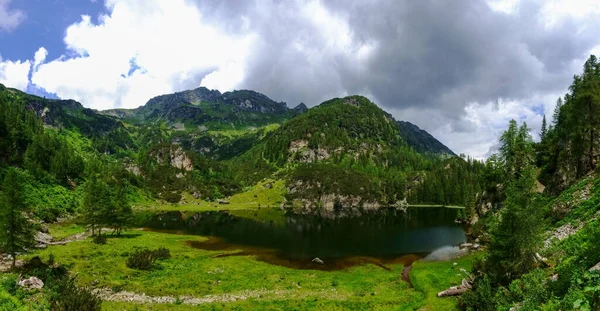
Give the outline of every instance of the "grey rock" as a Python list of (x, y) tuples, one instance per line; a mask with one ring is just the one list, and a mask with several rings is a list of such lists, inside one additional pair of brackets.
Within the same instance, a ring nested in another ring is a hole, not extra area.
[(24, 288), (29, 290), (36, 289), (41, 289), (45, 286), (44, 285), (43, 281), (36, 277), (30, 277), (30, 278), (22, 280), (18, 282), (18, 285)]

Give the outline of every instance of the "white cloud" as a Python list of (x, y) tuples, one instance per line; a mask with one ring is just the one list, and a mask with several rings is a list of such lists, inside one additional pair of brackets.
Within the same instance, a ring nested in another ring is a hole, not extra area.
[(144, 104), (150, 98), (157, 95), (205, 85), (221, 89), (235, 87), (244, 77), (244, 68), (250, 47), (255, 37), (251, 32), (240, 35), (230, 35), (204, 22), (204, 17), (196, 7), (183, 0), (161, 1), (123, 0), (107, 0), (106, 4), (109, 14), (101, 16), (98, 24), (94, 24), (89, 16), (83, 16), (80, 22), (72, 25), (66, 30), (65, 44), (76, 56), (72, 58), (63, 57), (43, 64), (33, 73), (32, 82), (38, 86), (63, 98), (73, 98), (92, 108), (103, 109), (118, 107), (136, 107)]
[(7, 31), (7, 32), (11, 31), (24, 21), (26, 17), (25, 13), (19, 10), (12, 9), (9, 7), (12, 0), (0, 0), (0, 31)]
[(0, 56), (0, 82), (6, 86), (22, 90), (26, 90), (29, 82), (28, 76), (30, 71), (31, 65), (31, 61), (11, 61), (9, 60), (3, 61)]
[(488, 0), (488, 4), (492, 9), (496, 11), (501, 12), (508, 14), (512, 14), (516, 13), (516, 10), (520, 1), (521, 0)]
[(37, 70), (38, 66), (44, 62), (48, 54), (48, 52), (44, 47), (40, 47), (36, 52), (34, 56), (33, 71)]

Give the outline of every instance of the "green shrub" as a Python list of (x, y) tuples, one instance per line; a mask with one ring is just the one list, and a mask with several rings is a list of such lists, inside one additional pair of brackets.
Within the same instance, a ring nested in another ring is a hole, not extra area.
[(26, 310), (23, 306), (21, 302), (15, 297), (11, 296), (8, 292), (6, 292), (1, 289), (0, 290), (0, 311), (24, 311)]
[(169, 250), (161, 247), (155, 250), (144, 249), (136, 251), (129, 256), (126, 263), (127, 267), (134, 269), (141, 270), (150, 270), (152, 267), (154, 262), (158, 260), (162, 260), (172, 258)]
[(155, 260), (154, 255), (152, 251), (147, 249), (139, 250), (135, 252), (129, 256), (126, 263), (127, 267), (132, 269), (143, 270), (150, 270)]
[(160, 260), (169, 259), (171, 258), (170, 250), (166, 248), (162, 247), (153, 251), (153, 254), (156, 260)]
[(17, 282), (18, 278), (16, 275), (12, 274), (8, 274), (0, 278), (0, 291), (3, 290), (11, 295), (16, 295), (18, 288)]
[(105, 235), (103, 235), (99, 234), (94, 236), (92, 242), (99, 245), (105, 245), (107, 243), (107, 239)]
[(61, 280), (56, 286), (52, 288), (52, 293), (49, 295), (50, 309), (54, 311), (69, 311), (73, 310), (82, 311), (97, 311), (101, 310), (102, 300), (91, 292), (88, 288), (80, 287), (76, 286), (75, 278), (68, 277)]

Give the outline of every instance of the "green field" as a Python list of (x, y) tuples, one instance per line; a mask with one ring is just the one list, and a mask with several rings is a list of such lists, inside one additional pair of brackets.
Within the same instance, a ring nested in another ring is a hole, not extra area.
[[(414, 288), (400, 278), (403, 264), (389, 264), (387, 270), (372, 264), (361, 265), (335, 271), (301, 270), (288, 268), (263, 262), (251, 256), (215, 257), (221, 254), (238, 252), (234, 250), (224, 251), (212, 251), (195, 249), (187, 245), (188, 241), (205, 241), (205, 237), (150, 232), (138, 230), (129, 230), (121, 237), (109, 237), (107, 245), (96, 245), (89, 240), (70, 243), (65, 246), (53, 246), (27, 255), (27, 257), (39, 256), (45, 261), (52, 253), (57, 263), (68, 266), (73, 274), (77, 274), (80, 285), (144, 294), (151, 297), (168, 297), (177, 299), (171, 303), (149, 303), (143, 304), (118, 301), (106, 301), (103, 305), (104, 310), (187, 310), (199, 307), (185, 303), (187, 299), (196, 299), (201, 302), (202, 309), (231, 310), (257, 309), (278, 310), (330, 309), (337, 310), (456, 310), (456, 298), (438, 299), (436, 293), (461, 281), (460, 268), (470, 269), (473, 255), (449, 262), (415, 262), (410, 275)], [(152, 248), (165, 247), (171, 250), (172, 258), (158, 263), (152, 271), (138, 271), (126, 267), (126, 258), (131, 252), (143, 247)], [(83, 230), (75, 225), (67, 225), (63, 228), (51, 227), (51, 233), (62, 235)]]
[(279, 207), (284, 199), (285, 191), (285, 180), (266, 180), (249, 187), (242, 192), (234, 195), (229, 198), (225, 199), (228, 204), (221, 204), (218, 202), (210, 202), (195, 199), (188, 193), (183, 193), (183, 203), (177, 204), (150, 202), (152, 203), (137, 206), (135, 209), (145, 211), (171, 211), (194, 212), (226, 210), (252, 210), (267, 207)]

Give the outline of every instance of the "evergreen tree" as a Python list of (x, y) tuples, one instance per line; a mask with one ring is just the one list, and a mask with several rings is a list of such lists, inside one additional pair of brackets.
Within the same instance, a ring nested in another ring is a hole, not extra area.
[(23, 251), (34, 243), (34, 237), (35, 233), (33, 225), (27, 214), (30, 210), (24, 201), (23, 188), (23, 181), (18, 171), (13, 168), (9, 168), (4, 179), (0, 204), (0, 249), (12, 256), (12, 267), (15, 268), (16, 258), (16, 254)]
[(560, 118), (560, 114), (562, 106), (563, 106), (563, 102), (562, 98), (559, 97), (556, 104), (553, 114), (553, 118), (552, 123), (556, 127), (559, 122)]
[(540, 134), (540, 141), (544, 141), (547, 135), (548, 131), (546, 119), (546, 118), (545, 114), (543, 117), (541, 129)]
[(489, 255), (485, 263), (485, 271), (497, 282), (504, 285), (532, 270), (535, 266), (535, 255), (541, 245), (543, 228), (541, 218), (541, 209), (534, 202), (535, 169), (532, 165), (524, 169), (520, 178), (511, 182), (507, 188), (507, 198), (502, 209), (499, 224), (491, 233), (491, 241), (489, 245)]
[(98, 234), (101, 234), (101, 227), (105, 218), (106, 206), (105, 207), (106, 196), (109, 195), (106, 184), (97, 177), (91, 177), (85, 182), (82, 204), (82, 215), (85, 221), (90, 227), (92, 231), (92, 235), (96, 235), (96, 229), (98, 229)]
[(501, 144), (500, 151), (500, 157), (506, 173), (506, 177), (510, 179), (519, 177), (526, 166), (532, 164), (534, 159), (533, 148), (533, 141), (529, 133), (529, 129), (525, 121), (519, 128), (515, 120), (511, 120), (509, 123), (509, 127), (502, 135), (500, 139)]

